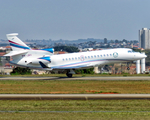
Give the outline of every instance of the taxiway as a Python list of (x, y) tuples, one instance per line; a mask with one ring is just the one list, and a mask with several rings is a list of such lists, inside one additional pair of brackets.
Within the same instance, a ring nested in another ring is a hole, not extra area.
[(57, 99), (64, 100), (90, 100), (107, 99), (150, 99), (150, 94), (0, 94), (0, 100), (59, 100)]
[(145, 77), (141, 76), (135, 76), (133, 77), (74, 77), (70, 78), (66, 77), (0, 77), (0, 80), (150, 80), (150, 77), (148, 76)]

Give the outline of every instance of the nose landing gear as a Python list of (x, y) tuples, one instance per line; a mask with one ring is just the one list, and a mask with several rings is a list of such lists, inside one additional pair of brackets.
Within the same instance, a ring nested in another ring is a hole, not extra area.
[(127, 70), (131, 70), (130, 69), (132, 63), (131, 62), (127, 62)]

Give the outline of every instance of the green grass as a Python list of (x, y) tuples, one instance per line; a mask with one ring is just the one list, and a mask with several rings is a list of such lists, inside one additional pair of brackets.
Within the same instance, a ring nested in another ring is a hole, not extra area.
[(82, 112), (80, 113), (0, 113), (0, 120), (23, 120), (21, 119), (26, 120), (149, 120), (150, 118), (150, 112), (140, 112), (142, 113), (136, 112), (125, 112), (117, 113), (119, 112), (103, 113), (86, 113)]
[(70, 111), (68, 112), (77, 111), (106, 111), (119, 112), (117, 111), (124, 112), (131, 111), (135, 112), (140, 111), (149, 111), (150, 113), (150, 101), (148, 100), (41, 100), (43, 101), (39, 100), (0, 100), (0, 106), (1, 104), (0, 111)]
[[(4, 111), (0, 113), (0, 120), (18, 120), (22, 119), (27, 120), (31, 119), (34, 120), (38, 120), (42, 119), (49, 120), (106, 120), (134, 120), (132, 119), (139, 120), (149, 120), (150, 116), (150, 100), (40, 100), (0, 100), (0, 111)], [(0, 93), (59, 93), (57, 92), (64, 93), (89, 93), (88, 90), (91, 93), (106, 92), (129, 93), (150, 93), (150, 81), (112, 81), (106, 81), (78, 80), (72, 81), (58, 80), (60, 81), (54, 80), (23, 80), (19, 81), (15, 80), (5, 80), (0, 82)], [(48, 111), (43, 113), (41, 112), (22, 112), (25, 111)], [(60, 111), (69, 111), (67, 112), (58, 112)], [(56, 111), (54, 112), (47, 112), (49, 111)]]
[[(47, 100), (40, 101), (39, 99), (38, 101), (32, 100), (17, 100), (19, 101), (13, 100), (12, 101), (6, 100), (1, 100), (0, 102), (1, 108), (0, 106), (0, 111), (6, 111), (5, 113), (0, 112), (0, 119), (4, 119), (2, 120), (9, 119), (21, 119), (23, 118), (24, 120), (31, 119), (53, 119), (68, 120), (72, 119), (75, 120), (79, 119), (80, 120), (92, 120), (90, 119), (103, 120), (130, 120), (134, 119), (139, 120), (143, 119), (144, 120), (148, 120), (150, 116), (150, 110), (149, 105), (150, 107), (150, 101), (148, 100), (57, 100), (53, 101)], [(22, 112), (24, 111), (36, 111), (38, 112)], [(47, 113), (46, 112), (42, 113), (38, 111), (47, 111)], [(7, 111), (13, 111), (13, 113), (9, 112), (9, 114)], [(54, 111), (52, 112), (48, 112), (49, 111)]]
[(107, 93), (114, 92), (112, 93), (129, 94), (149, 94), (150, 92), (150, 81), (143, 80), (139, 81), (132, 80), (130, 81), (118, 81), (120, 80), (114, 81), (116, 80), (110, 81), (106, 81), (88, 80), (75, 80), (71, 81), (65, 80), (20, 80), (22, 81), (14, 80), (3, 80), (1, 81), (0, 82), (0, 93), (2, 94), (7, 93), (11, 94), (15, 93), (22, 94), (28, 94), (32, 93), (34, 94), (43, 93), (48, 94), (67, 93), (81, 93), (79, 94), (86, 93)]

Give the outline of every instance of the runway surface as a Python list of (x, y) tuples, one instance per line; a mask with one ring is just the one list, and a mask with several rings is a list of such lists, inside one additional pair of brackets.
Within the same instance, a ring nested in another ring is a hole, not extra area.
[(0, 94), (0, 100), (90, 100), (107, 99), (150, 99), (150, 94)]
[(148, 76), (144, 77), (146, 76), (142, 77), (144, 76), (137, 76), (135, 77), (74, 77), (70, 78), (66, 77), (0, 77), (0, 80), (150, 80), (150, 77)]

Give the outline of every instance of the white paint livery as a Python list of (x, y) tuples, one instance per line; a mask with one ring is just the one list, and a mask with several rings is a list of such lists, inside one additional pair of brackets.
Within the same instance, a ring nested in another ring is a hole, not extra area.
[(40, 50), (33, 50), (30, 48), (17, 37), (18, 34), (14, 33), (16, 34), (8, 34), (6, 35), (9, 41), (13, 51), (12, 51), (4, 56), (12, 56), (13, 60), (9, 63), (22, 67), (27, 67), (33, 69), (52, 70), (65, 70), (67, 71), (66, 75), (71, 78), (73, 73), (74, 75), (74, 71), (72, 70), (78, 69), (82, 69), (89, 68), (106, 64), (120, 62), (128, 62), (137, 60), (142, 59), (146, 57), (146, 55), (142, 54), (141, 53), (132, 51), (132, 49), (123, 48), (111, 49), (101, 50), (97, 51), (83, 52), (74, 53), (55, 55), (53, 54), (54, 50), (53, 48)]

